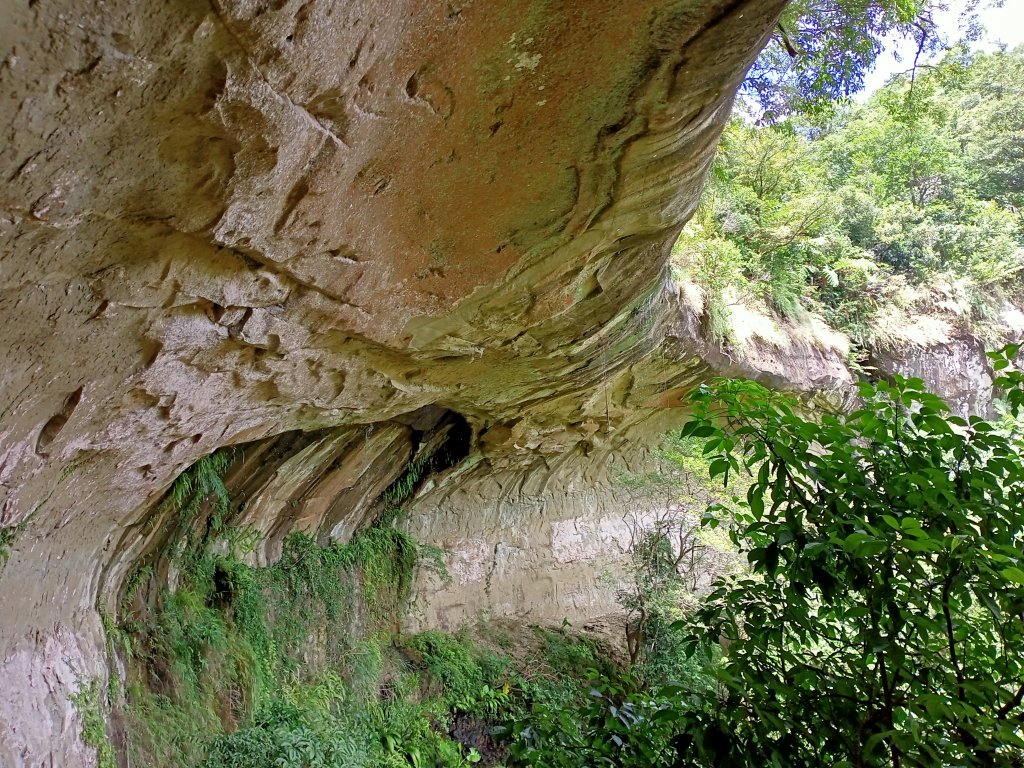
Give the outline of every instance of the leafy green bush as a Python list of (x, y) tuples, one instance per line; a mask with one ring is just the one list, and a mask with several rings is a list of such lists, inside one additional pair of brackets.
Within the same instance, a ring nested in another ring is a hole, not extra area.
[[(696, 415), (684, 433), (706, 439), (714, 477), (750, 471), (754, 481), (746, 496), (709, 511), (709, 526), (733, 519), (732, 540), (747, 556), (752, 574), (717, 585), (693, 619), (691, 649), (726, 649), (718, 675), (723, 694), (718, 706), (691, 710), (679, 746), (703, 765), (764, 766), (1019, 766), (1024, 760), (1024, 657), (1024, 443), (1018, 426), (1007, 431), (979, 418), (960, 419), (916, 380), (896, 377), (895, 382), (861, 385), (862, 407), (855, 412), (805, 420), (790, 400), (751, 382), (726, 381), (703, 389), (696, 397)], [(1012, 410), (1024, 408), (1024, 376), (1008, 370), (1019, 349), (1012, 346), (992, 357)]]
[(431, 673), (443, 686), (445, 699), (453, 709), (471, 710), (475, 704), (484, 682), (482, 670), (473, 657), (467, 645), (450, 635), (437, 631), (428, 631), (405, 639), (405, 646), (419, 656)]
[(629, 680), (608, 676), (594, 683), (581, 703), (571, 708), (541, 702), (535, 704), (526, 715), (514, 722), (511, 728), (511, 753), (515, 764), (543, 768), (578, 768), (582, 766), (615, 766), (619, 768), (651, 768), (674, 765), (676, 751), (673, 742), (681, 715), (680, 694), (682, 689), (669, 688), (654, 692), (639, 692), (632, 688)]
[(252, 725), (237, 732), (217, 737), (209, 747), (206, 758), (198, 768), (346, 768), (371, 765), (376, 740), (366, 722), (353, 718), (331, 720), (280, 701), (274, 701), (266, 706)]
[(5, 565), (10, 556), (10, 549), (27, 526), (33, 516), (31, 514), (27, 516), (16, 525), (0, 526), (0, 569)]
[(474, 750), (465, 748), (448, 737), (448, 729), (450, 725), (450, 713), (446, 703), (434, 698), (423, 702), (413, 702), (399, 697), (390, 701), (371, 703), (369, 710), (369, 719), (380, 739), (381, 750), (376, 762), (371, 763), (372, 768), (428, 768), (463, 768), (478, 761), (479, 757)]
[[(349, 695), (376, 697), (381, 667), (380, 639), (352, 637), (351, 626), (362, 611), (367, 633), (392, 625), (407, 593), (418, 549), (405, 533), (389, 528), (372, 528), (357, 535), (351, 542), (322, 547), (303, 533), (287, 537), (280, 560), (270, 568), (252, 568), (231, 555), (216, 554), (204, 543), (194, 543), (199, 549), (181, 554), (179, 562), (186, 564), (175, 590), (165, 590), (144, 619), (127, 617), (121, 628), (131, 640), (132, 670), (126, 714), (129, 733), (129, 749), (135, 761), (153, 760), (168, 765), (191, 766), (204, 751), (204, 743), (223, 726), (214, 713), (243, 727), (234, 734), (221, 736), (210, 743), (210, 765), (248, 765), (257, 752), (278, 765), (303, 765), (295, 755), (305, 755), (310, 765), (353, 765), (354, 743), (339, 736), (341, 705)], [(324, 660), (351, 676), (350, 687), (329, 667), (315, 681), (307, 679), (317, 669), (304, 668), (311, 638), (323, 632)], [(299, 720), (279, 717), (284, 707), (303, 714)]]

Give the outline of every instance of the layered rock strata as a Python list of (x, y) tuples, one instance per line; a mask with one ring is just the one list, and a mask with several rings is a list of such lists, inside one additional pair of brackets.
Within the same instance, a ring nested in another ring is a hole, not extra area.
[(2, 115), (0, 218), (0, 350), (0, 520), (6, 552), (0, 583), (0, 764), (79, 767), (95, 758), (80, 742), (81, 718), (67, 699), (79, 681), (108, 671), (99, 611), (112, 609), (125, 574), (167, 533), (155, 504), (181, 470), (223, 446), (279, 446), (280, 485), (242, 513), (268, 540), (261, 557), (273, 557), (273, 541), (295, 527), (329, 537), (346, 534), (372, 514), (379, 493), (435, 426), (409, 425), (434, 407), (464, 428), (469, 448), (511, 472), (538, 451), (582, 456), (615, 448), (654, 408), (677, 403), (706, 366), (690, 342), (663, 344), (680, 319), (663, 269), (669, 245), (692, 210), (734, 92), (785, 0), (590, 0), (582, 3), (391, 0), (340, 4), (321, 0), (110, 1), (95, 7), (65, 0), (8, 4), (0, 30)]

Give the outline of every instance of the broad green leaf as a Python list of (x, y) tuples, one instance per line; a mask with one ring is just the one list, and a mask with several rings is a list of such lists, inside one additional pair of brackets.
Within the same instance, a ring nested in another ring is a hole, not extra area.
[(1000, 573), (1003, 577), (1015, 583), (1024, 585), (1024, 570), (1014, 566), (1002, 569)]

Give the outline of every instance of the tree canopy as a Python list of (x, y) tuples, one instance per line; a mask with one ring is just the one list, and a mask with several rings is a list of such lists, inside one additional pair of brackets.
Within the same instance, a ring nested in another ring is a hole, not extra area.
[(787, 115), (828, 110), (838, 100), (847, 99), (863, 87), (865, 76), (882, 52), (885, 38), (906, 38), (913, 41), (916, 53), (914, 60), (907, 62), (907, 69), (912, 70), (928, 55), (949, 47), (954, 43), (975, 39), (981, 33), (975, 11), (981, 0), (971, 0), (965, 4), (961, 19), (962, 40), (952, 41), (944, 37), (935, 19), (936, 12), (948, 8), (946, 0), (794, 0), (787, 7), (769, 44), (751, 69), (743, 88), (744, 95), (756, 102), (765, 120), (771, 122)]
[[(751, 566), (748, 575), (719, 583), (693, 618), (692, 646), (714, 657), (720, 645), (726, 650), (717, 674), (722, 693), (718, 703), (697, 707), (686, 716), (682, 745), (702, 756), (698, 764), (740, 766), (846, 766), (850, 767), (1019, 766), (1024, 758), (1024, 556), (1024, 449), (1019, 422), (996, 423), (957, 417), (918, 380), (897, 378), (893, 383), (862, 384), (862, 408), (810, 420), (799, 414), (791, 400), (751, 382), (728, 381), (702, 390), (685, 434), (705, 439), (715, 477), (750, 471), (754, 480), (745, 496), (709, 510), (708, 525), (731, 524), (731, 537)], [(1024, 405), (1024, 376), (1013, 371), (999, 378), (1014, 414)], [(1019, 347), (992, 354), (995, 369), (1007, 371)]]
[[(728, 304), (754, 295), (785, 316), (813, 310), (864, 346), (881, 340), (885, 315), (895, 308), (953, 307), (977, 330), (993, 317), (1003, 300), (1020, 294), (1024, 263), (1024, 49), (976, 54), (958, 48), (927, 72), (899, 77), (863, 104), (848, 106), (818, 117), (792, 117), (772, 125), (757, 125), (738, 117), (728, 127), (702, 206), (677, 243), (674, 262), (682, 275), (704, 286), (711, 315), (727, 313)], [(718, 321), (719, 337), (727, 335)]]

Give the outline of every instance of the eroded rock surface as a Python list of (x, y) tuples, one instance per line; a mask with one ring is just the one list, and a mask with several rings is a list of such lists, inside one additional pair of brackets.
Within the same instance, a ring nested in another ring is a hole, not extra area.
[(219, 447), (308, 432), (298, 455), (247, 520), (273, 539), (296, 527), (325, 536), (349, 533), (415, 446), (408, 415), (433, 406), (466, 420), (474, 449), (508, 473), (540, 456), (610, 451), (658, 408), (677, 403), (708, 365), (687, 340), (662, 345), (680, 317), (663, 268), (669, 245), (692, 210), (735, 88), (769, 32), (785, 0), (590, 0), (582, 3), (391, 0), (340, 4), (323, 0), (169, 2), (44, 0), (7, 5), (1, 28), (0, 203), (0, 345), (4, 358), (0, 405), (0, 526), (15, 539), (0, 580), (0, 764), (86, 766), (95, 756), (79, 742), (80, 719), (67, 700), (77, 680), (106, 674), (99, 609), (111, 606), (125, 572), (159, 534), (153, 507), (178, 472)]
[[(996, 416), (994, 381), (996, 374), (986, 353), (990, 348), (1024, 341), (1024, 312), (1016, 303), (1006, 302), (995, 320), (999, 332), (996, 340), (982, 338), (941, 318), (922, 317), (918, 323), (932, 322), (947, 330), (934, 338), (891, 345), (874, 350), (869, 361), (883, 377), (895, 374), (922, 379), (930, 390), (944, 399), (953, 411), (964, 417), (975, 415), (990, 418)], [(1024, 363), (1024, 349), (1017, 360)]]
[[(487, 467), (467, 467), (462, 477), (422, 494), (410, 508), (409, 529), (418, 540), (439, 546), (444, 552), (445, 571), (420, 570), (406, 627), (412, 631), (438, 627), (449, 630), (491, 618), (512, 618), (521, 622), (559, 625), (565, 619), (578, 626), (591, 619), (623, 613), (616, 597), (628, 571), (631, 547), (640, 534), (668, 516), (685, 527), (697, 526), (703, 508), (695, 496), (691, 502), (680, 502), (677, 488), (659, 490), (631, 485), (623, 479), (658, 466), (653, 450), (623, 456), (609, 455), (587, 463), (572, 455), (536, 461), (529, 469), (512, 472), (495, 471)], [(695, 589), (705, 584), (728, 557), (708, 549), (692, 571)]]
[(968, 335), (964, 335), (944, 343), (925, 347), (909, 347), (897, 350), (887, 349), (876, 351), (872, 361), (883, 375), (899, 374), (905, 377), (915, 377), (924, 380), (931, 390), (941, 395), (954, 411), (962, 416), (975, 415), (990, 418), (993, 414), (993, 373), (983, 341)]

